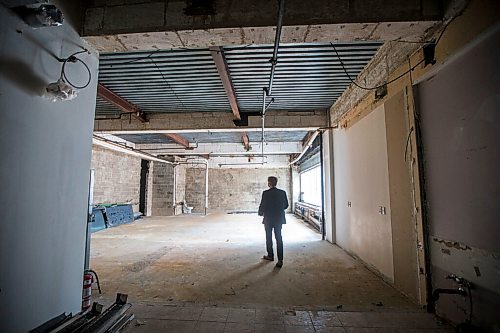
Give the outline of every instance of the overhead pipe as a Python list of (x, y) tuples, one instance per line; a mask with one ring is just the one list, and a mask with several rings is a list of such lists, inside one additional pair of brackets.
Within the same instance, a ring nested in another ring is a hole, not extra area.
[(242, 163), (218, 163), (219, 167), (226, 166), (246, 165), (260, 165), (267, 164), (267, 162), (244, 162), (246, 163), (240, 162)]
[(264, 148), (265, 136), (264, 138), (265, 132), (265, 121), (266, 101), (266, 91), (267, 90), (263, 89), (263, 94), (262, 109), (262, 113), (261, 117), (262, 123), (261, 142), (261, 162), (264, 163)]
[(165, 160), (159, 158), (155, 156), (133, 148), (129, 147), (123, 145), (110, 140), (99, 137), (94, 134), (92, 141), (93, 144), (99, 146), (130, 155), (142, 158), (143, 159), (162, 163), (173, 164), (172, 162)]
[(265, 131), (265, 113), (274, 100), (273, 98), (266, 107), (266, 97), (271, 96), (275, 70), (277, 64), (278, 58), (277, 58), (282, 28), (283, 23), (284, 9), (284, 0), (279, 0), (278, 20), (275, 38), (273, 54), (272, 58), (270, 59), (271, 65), (271, 69), (268, 87), (263, 89), (262, 114), (262, 125), (261, 146), (262, 164), (264, 164), (264, 145), (265, 139), (264, 135)]
[(176, 196), (177, 183), (176, 166), (178, 165), (174, 165), (173, 168), (173, 194), (172, 198), (173, 202), (173, 213), (175, 217), (176, 213), (175, 211), (176, 209), (177, 194)]
[(278, 22), (276, 32), (274, 47), (273, 56), (270, 61), (271, 63), (271, 70), (268, 89), (267, 92), (268, 96), (272, 96), (272, 89), (274, 77), (275, 69), (277, 62), (278, 58), (277, 58), (282, 28), (283, 23), (284, 9), (284, 5), (285, 1), (283, 0), (279, 0)]
[(311, 136), (308, 141), (304, 147), (302, 151), (297, 158), (290, 162), (289, 165), (292, 165), (299, 161), (313, 143), (317, 136), (320, 132), (319, 130), (316, 130)]
[(176, 162), (176, 164), (205, 164), (205, 202), (204, 215), (207, 215), (208, 203), (208, 160), (202, 159), (191, 158), (181, 162)]

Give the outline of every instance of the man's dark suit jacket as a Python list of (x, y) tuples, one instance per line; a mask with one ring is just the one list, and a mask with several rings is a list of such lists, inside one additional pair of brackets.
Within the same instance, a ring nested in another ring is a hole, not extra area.
[(264, 217), (262, 224), (273, 225), (286, 224), (285, 215), (284, 210), (288, 208), (288, 201), (287, 196), (285, 191), (273, 187), (264, 191), (262, 195), (262, 199), (259, 208), (258, 215)]

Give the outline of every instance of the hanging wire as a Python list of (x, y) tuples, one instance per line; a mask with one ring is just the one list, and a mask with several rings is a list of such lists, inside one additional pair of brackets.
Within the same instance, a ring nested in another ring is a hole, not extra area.
[[(87, 87), (90, 83), (92, 78), (92, 75), (89, 66), (82, 60), (76, 57), (76, 55), (88, 52), (88, 50), (84, 49), (86, 50), (79, 51), (72, 54), (67, 58), (65, 59), (60, 59), (58, 60), (63, 62), (63, 63), (61, 71), (61, 75), (60, 78), (62, 79), (71, 86), (76, 89), (83, 89)], [(83, 85), (79, 86), (71, 82), (68, 78), (65, 71), (68, 62), (74, 63), (79, 62), (83, 64), (86, 69), (88, 74), (88, 78), (87, 82)]]
[(155, 66), (162, 77), (164, 81), (164, 82), (171, 91), (172, 93), (179, 102), (184, 109), (186, 109), (186, 108), (182, 101), (171, 86), (166, 78), (162, 72), (160, 68), (153, 59), (154, 58), (149, 58), (149, 59)]
[(159, 49), (156, 50), (150, 53), (146, 56), (145, 57), (137, 58), (125, 62), (110, 64), (110, 68), (111, 67), (118, 65), (123, 65), (133, 63), (138, 61), (147, 59), (154, 55), (156, 53), (162, 51)]
[(343, 70), (352, 84), (353, 84), (357, 87), (364, 90), (376, 90), (398, 80), (407, 74), (411, 72), (418, 66), (422, 63), (423, 63), (425, 59), (420, 60), (419, 62), (403, 73), (395, 78), (386, 82), (383, 84), (373, 87), (366, 87), (359, 84), (354, 80), (352, 78), (346, 69), (344, 64), (334, 44), (330, 42), (330, 44), (333, 48), (336, 55), (341, 64), (341, 66)]
[[(373, 87), (366, 87), (359, 84), (354, 80), (352, 79), (350, 75), (346, 69), (342, 60), (334, 44), (331, 41), (330, 44), (333, 48), (337, 57), (338, 58), (345, 73), (351, 82), (353, 84), (357, 87), (364, 90), (376, 90), (396, 81), (403, 77), (407, 74), (412, 72), (415, 68), (425, 61), (425, 59), (420, 60), (418, 63), (411, 67), (406, 71), (400, 75), (393, 79), (383, 84)], [(393, 42), (410, 43), (424, 44), (425, 45), (434, 44), (434, 47), (436, 47), (447, 29), (452, 22), (457, 18), (462, 15), (463, 11), (456, 15), (449, 20), (444, 26), (437, 39), (435, 40), (419, 42), (417, 41), (393, 40)]]
[[(109, 64), (109, 67), (119, 66), (120, 65), (124, 65), (136, 62), (143, 60), (146, 60), (150, 58), (157, 53), (162, 52), (162, 53), (175, 52), (179, 50), (184, 50), (188, 51), (201, 50), (198, 48), (193, 48), (179, 47), (181, 48), (160, 49), (156, 49), (156, 50), (151, 52), (147, 55), (143, 57), (140, 57), (132, 59), (127, 61)], [(251, 45), (253, 44), (248, 44)], [(200, 49), (203, 50), (205, 49)]]

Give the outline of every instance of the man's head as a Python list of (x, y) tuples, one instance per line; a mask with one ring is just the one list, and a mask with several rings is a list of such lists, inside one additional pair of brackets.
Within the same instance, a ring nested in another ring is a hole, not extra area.
[(272, 176), (271, 176), (269, 177), (268, 178), (268, 186), (271, 187), (275, 187), (277, 185), (278, 179), (276, 177)]

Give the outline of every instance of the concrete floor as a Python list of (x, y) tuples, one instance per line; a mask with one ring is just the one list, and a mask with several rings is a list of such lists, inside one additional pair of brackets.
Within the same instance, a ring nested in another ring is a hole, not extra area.
[[(189, 215), (174, 217), (161, 217), (145, 218), (134, 223), (101, 231), (92, 235), (91, 266), (99, 275), (103, 291), (102, 302), (113, 298), (117, 292), (128, 294), (136, 317), (134, 332), (173, 331), (203, 332), (207, 326), (206, 331), (245, 332), (250, 326), (252, 332), (260, 330), (259, 313), (274, 313), (274, 319), (266, 323), (278, 325), (269, 331), (317, 331), (328, 326), (322, 321), (313, 322), (318, 313), (340, 324), (332, 332), (343, 332), (351, 327), (378, 327), (388, 319), (378, 318), (373, 325), (373, 318), (354, 319), (345, 315), (365, 313), (370, 316), (371, 311), (392, 316), (425, 316), (426, 320), (412, 318), (410, 327), (421, 328), (418, 323), (426, 322), (424, 329), (445, 329), (431, 316), (422, 312), (418, 307), (338, 247), (322, 240), (320, 234), (292, 215), (287, 215), (287, 224), (283, 227), (284, 249), (284, 267), (278, 270), (273, 263), (260, 259), (265, 252), (264, 228), (256, 214), (219, 214), (205, 216)], [(203, 319), (204, 314), (214, 320)]]

